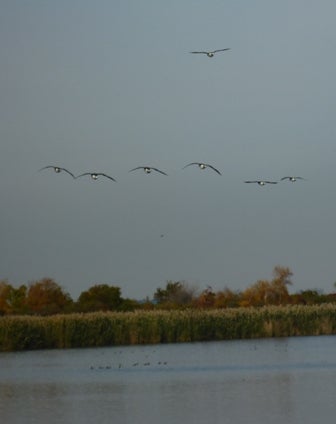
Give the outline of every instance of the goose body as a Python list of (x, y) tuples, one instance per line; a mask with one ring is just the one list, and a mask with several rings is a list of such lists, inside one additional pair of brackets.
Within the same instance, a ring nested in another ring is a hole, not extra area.
[(189, 53), (196, 54), (204, 54), (208, 57), (210, 58), (214, 57), (215, 53), (225, 51), (230, 50), (230, 48), (226, 48), (224, 49), (220, 49), (212, 51), (193, 51)]
[(81, 174), (76, 177), (77, 178), (79, 178), (83, 176), (88, 175), (94, 180), (97, 180), (99, 176), (102, 176), (107, 178), (115, 182), (117, 181), (112, 177), (104, 173), (98, 172), (87, 172), (82, 174)]
[(277, 184), (277, 182), (273, 181), (257, 180), (253, 181), (245, 181), (245, 183), (257, 183), (258, 185), (263, 186), (267, 184)]
[(57, 173), (61, 173), (63, 171), (67, 173), (73, 177), (75, 180), (75, 177), (73, 173), (66, 169), (65, 168), (51, 165), (50, 166), (46, 166), (40, 169), (39, 171), (43, 171), (42, 170), (51, 168)]
[(304, 180), (304, 178), (303, 177), (293, 176), (289, 176), (281, 178), (281, 181), (288, 179), (291, 182), (296, 182), (298, 180)]
[(143, 169), (145, 173), (150, 174), (153, 170), (160, 173), (164, 175), (168, 175), (166, 173), (162, 171), (157, 168), (148, 166), (141, 166), (134, 168), (129, 171), (130, 172), (140, 169)]
[(221, 175), (221, 172), (219, 170), (212, 166), (212, 165), (200, 162), (193, 162), (184, 166), (183, 169), (187, 167), (192, 165), (196, 165), (201, 169), (203, 170), (207, 168), (211, 168), (214, 171), (220, 175)]

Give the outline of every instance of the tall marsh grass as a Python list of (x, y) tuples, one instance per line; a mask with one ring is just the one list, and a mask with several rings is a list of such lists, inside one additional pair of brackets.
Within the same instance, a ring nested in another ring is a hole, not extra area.
[(279, 306), (256, 308), (241, 308), (214, 310), (192, 310), (116, 312), (104, 312), (81, 314), (58, 315), (47, 317), (17, 316), (8, 316), (0, 317), (0, 350), (5, 351), (36, 349), (92, 347), (137, 344), (150, 344), (217, 340), (251, 338), (336, 334), (336, 305), (324, 305), (318, 306)]

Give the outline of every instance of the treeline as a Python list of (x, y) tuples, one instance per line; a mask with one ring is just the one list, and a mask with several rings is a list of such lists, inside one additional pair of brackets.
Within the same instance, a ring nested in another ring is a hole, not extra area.
[(204, 309), (219, 309), (245, 307), (258, 307), (272, 305), (315, 305), (327, 303), (336, 303), (336, 293), (324, 294), (314, 290), (306, 290), (291, 295), (288, 290), (288, 286), (292, 285), (292, 271), (286, 267), (276, 266), (273, 271), (273, 280), (260, 280), (248, 287), (242, 291), (234, 291), (228, 288), (216, 292), (209, 286), (200, 291), (186, 282), (179, 282), (167, 281), (165, 288), (158, 288), (155, 292), (152, 299), (141, 301), (122, 297), (120, 288), (106, 284), (97, 284), (82, 292), (77, 300), (73, 300), (69, 294), (64, 291), (60, 285), (50, 278), (45, 278), (16, 288), (7, 281), (0, 281), (0, 315), (41, 315), (41, 316), (79, 312), (81, 313), (103, 311), (111, 311), (122, 312), (139, 310)]

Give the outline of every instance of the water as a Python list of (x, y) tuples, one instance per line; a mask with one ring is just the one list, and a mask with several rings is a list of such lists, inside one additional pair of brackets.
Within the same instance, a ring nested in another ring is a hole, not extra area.
[(174, 423), (193, 424), (229, 423), (264, 424), (333, 423), (336, 415), (336, 337), (309, 337), (161, 345), (7, 353), (0, 353), (0, 418), (2, 423), (11, 424), (96, 423), (133, 424), (137, 423), (156, 424)]

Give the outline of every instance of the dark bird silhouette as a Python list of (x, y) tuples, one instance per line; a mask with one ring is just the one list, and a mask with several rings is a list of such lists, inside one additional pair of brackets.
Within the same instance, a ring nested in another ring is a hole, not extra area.
[(166, 173), (156, 168), (147, 166), (141, 166), (134, 168), (129, 171), (130, 172), (134, 171), (138, 169), (143, 169), (145, 173), (149, 174), (149, 172), (150, 174), (153, 170), (160, 173), (164, 175), (168, 175)]
[(214, 57), (215, 53), (225, 51), (230, 50), (230, 48), (226, 48), (224, 49), (220, 49), (212, 51), (193, 51), (189, 53), (196, 54), (204, 54), (211, 58)]
[(257, 183), (258, 185), (263, 186), (267, 184), (277, 184), (277, 182), (273, 181), (257, 180), (255, 181), (245, 181), (245, 183)]
[(112, 177), (104, 173), (96, 172), (86, 172), (88, 173), (84, 173), (77, 176), (76, 178), (79, 178), (83, 176), (88, 175), (94, 180), (97, 180), (99, 176), (102, 176), (107, 178), (115, 182), (117, 181)]
[(217, 169), (211, 165), (210, 164), (195, 162), (191, 163), (190, 163), (183, 167), (183, 169), (184, 169), (189, 166), (194, 165), (198, 165), (200, 169), (204, 170), (205, 169), (208, 167), (210, 168), (220, 175), (221, 175), (221, 172)]
[(281, 178), (281, 182), (282, 181), (287, 179), (292, 182), (296, 182), (298, 180), (306, 180), (302, 177), (294, 176), (289, 176)]
[(73, 177), (74, 179), (76, 178), (73, 173), (72, 173), (68, 170), (64, 168), (56, 166), (46, 166), (42, 168), (38, 171), (41, 171), (45, 169), (51, 168), (57, 173), (59, 173), (63, 171), (67, 173)]

